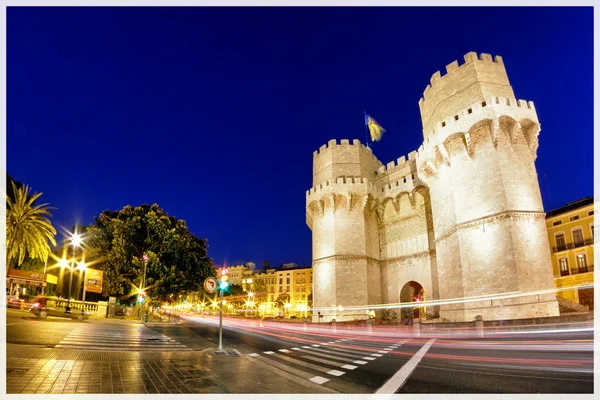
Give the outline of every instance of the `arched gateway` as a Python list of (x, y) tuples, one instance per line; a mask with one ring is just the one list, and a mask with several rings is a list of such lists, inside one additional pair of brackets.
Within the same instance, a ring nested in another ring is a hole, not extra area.
[(400, 292), (400, 303), (415, 303), (415, 307), (403, 308), (401, 314), (401, 319), (403, 320), (407, 319), (407, 316), (411, 314), (414, 319), (419, 319), (419, 310), (421, 311), (421, 315), (424, 320), (426, 313), (425, 307), (417, 307), (418, 303), (422, 302), (426, 300), (425, 295), (425, 291), (421, 284), (415, 281), (408, 281), (402, 288)]

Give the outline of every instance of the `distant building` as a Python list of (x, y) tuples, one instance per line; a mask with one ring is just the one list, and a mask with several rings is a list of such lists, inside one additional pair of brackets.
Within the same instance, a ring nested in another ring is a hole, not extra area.
[[(283, 264), (281, 269), (270, 268), (263, 270), (253, 270), (254, 263), (246, 263), (246, 265), (228, 266), (228, 274), (230, 285), (241, 285), (244, 291), (252, 294), (252, 298), (260, 309), (256, 309), (263, 315), (295, 315), (299, 317), (310, 315), (309, 308), (309, 301), (312, 291), (312, 267), (300, 267), (294, 263)], [(277, 307), (277, 298), (283, 294), (289, 294), (288, 306), (283, 309)], [(220, 276), (221, 267), (216, 272)]]
[[(590, 197), (586, 197), (546, 213), (546, 222), (551, 250), (554, 279), (556, 288), (572, 287), (594, 283), (594, 200)], [(568, 301), (568, 302), (558, 300), (562, 310), (583, 311), (582, 307), (574, 307), (569, 302), (585, 306), (591, 311), (594, 307), (593, 294), (593, 288), (585, 288), (583, 289), (575, 289), (558, 292), (557, 296)]]

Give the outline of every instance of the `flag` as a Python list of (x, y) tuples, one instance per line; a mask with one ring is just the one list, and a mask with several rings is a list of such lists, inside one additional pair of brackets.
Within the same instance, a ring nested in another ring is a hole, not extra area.
[(384, 132), (386, 132), (384, 128), (380, 125), (369, 115), (365, 113), (365, 123), (370, 133), (371, 138), (373, 142), (381, 140), (381, 138)]

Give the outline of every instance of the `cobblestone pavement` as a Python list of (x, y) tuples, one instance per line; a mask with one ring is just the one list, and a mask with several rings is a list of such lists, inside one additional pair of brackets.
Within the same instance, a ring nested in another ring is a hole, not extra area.
[(189, 360), (144, 360), (135, 362), (127, 361), (118, 361), (100, 362), (79, 360), (25, 359), (14, 358), (7, 361), (7, 394), (82, 394), (105, 393), (109, 394), (134, 393), (227, 393), (212, 380), (210, 371), (201, 365)]
[[(307, 386), (278, 377), (271, 372), (257, 367), (256, 363), (248, 357), (241, 357), (237, 350), (227, 349), (225, 355), (217, 355), (214, 347), (203, 351), (171, 352), (102, 352), (40, 347), (25, 345), (7, 344), (7, 394), (161, 394), (180, 393), (185, 394), (204, 393), (208, 394), (231, 393), (302, 393), (307, 391)], [(311, 391), (321, 392), (318, 388)]]

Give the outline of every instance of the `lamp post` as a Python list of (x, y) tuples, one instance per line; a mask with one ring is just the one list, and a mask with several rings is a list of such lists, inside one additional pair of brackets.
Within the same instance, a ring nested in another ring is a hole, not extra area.
[(71, 265), (69, 285), (68, 303), (67, 305), (66, 312), (69, 313), (71, 312), (70, 302), (72, 290), (72, 286), (73, 270), (75, 267), (75, 255), (76, 247), (80, 246), (82, 242), (81, 236), (79, 234), (75, 233), (76, 234), (73, 234), (71, 238), (71, 242), (73, 249), (73, 256)]
[(84, 319), (85, 311), (85, 306), (86, 286), (86, 280), (87, 268), (84, 261), (82, 260), (79, 264), (79, 268), (80, 270), (83, 274), (83, 284), (82, 305), (82, 317), (81, 315), (82, 320)]
[[(47, 266), (48, 259), (50, 254), (50, 251), (48, 251), (45, 261), (44, 270), (44, 276), (46, 276)], [(42, 287), (42, 297), (45, 293), (45, 286), (43, 286)], [(44, 285), (47, 283), (45, 282), (44, 282)], [(45, 278), (46, 280), (47, 281), (47, 278)]]
[[(143, 254), (142, 258), (144, 262), (144, 270), (142, 284), (141, 289), (142, 291), (145, 289), (146, 269), (147, 271), (148, 256), (145, 254)], [(141, 313), (140, 311), (141, 317), (141, 321), (144, 322), (145, 297), (144, 296), (144, 301), (141, 305)]]

